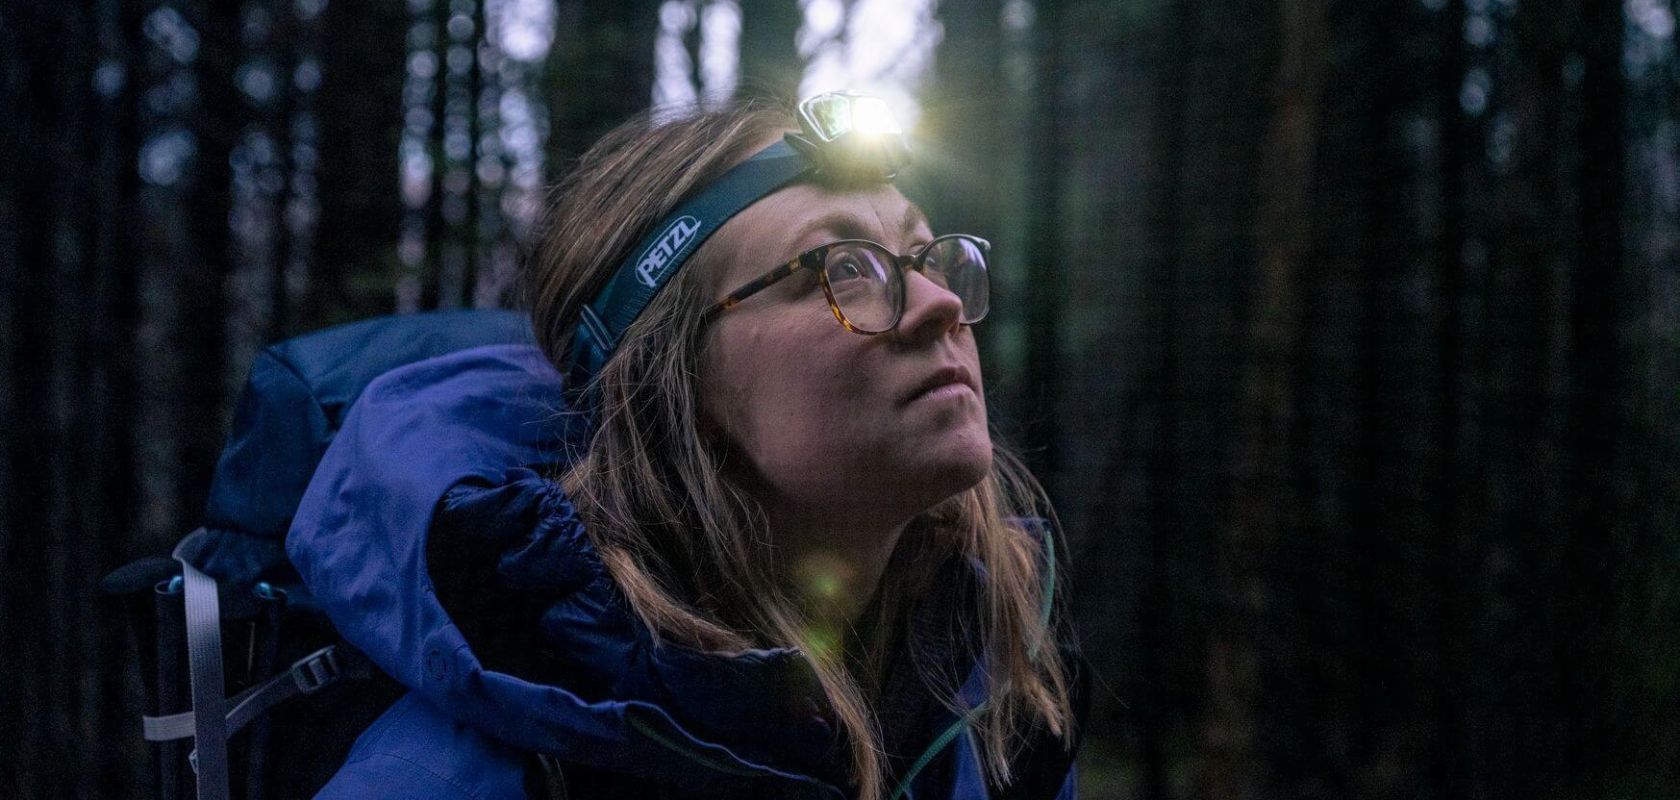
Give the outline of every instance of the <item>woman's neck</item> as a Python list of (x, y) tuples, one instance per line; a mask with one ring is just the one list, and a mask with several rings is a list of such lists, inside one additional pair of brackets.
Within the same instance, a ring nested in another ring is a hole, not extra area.
[(877, 590), (886, 567), (907, 525), (903, 523), (885, 527), (871, 527), (809, 519), (802, 521), (789, 516), (771, 520), (771, 540), (777, 542), (779, 577), (805, 615), (813, 635), (828, 643), (838, 645), (855, 624)]

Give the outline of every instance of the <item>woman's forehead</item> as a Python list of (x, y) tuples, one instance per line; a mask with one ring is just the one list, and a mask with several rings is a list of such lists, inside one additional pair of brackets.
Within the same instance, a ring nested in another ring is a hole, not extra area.
[(897, 250), (908, 250), (911, 243), (930, 235), (925, 214), (890, 184), (840, 190), (809, 183), (801, 183), (782, 188), (758, 201), (727, 222), (705, 247), (719, 247), (719, 269), (711, 272), (718, 291), (727, 291), (737, 284), (749, 280), (815, 246), (843, 238), (871, 239)]
[(929, 228), (925, 215), (893, 186), (886, 184), (860, 189), (838, 190), (811, 184), (795, 184), (766, 198), (761, 213), (757, 214), (759, 226), (776, 232), (778, 241), (764, 243), (802, 249), (802, 245), (814, 246), (836, 238), (868, 238), (893, 247), (908, 241)]

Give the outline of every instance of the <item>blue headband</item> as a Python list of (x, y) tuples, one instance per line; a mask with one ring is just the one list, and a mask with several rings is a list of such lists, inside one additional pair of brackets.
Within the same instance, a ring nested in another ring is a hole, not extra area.
[(581, 309), (579, 324), (572, 341), (568, 384), (579, 390), (598, 372), (620, 343), (622, 335), (697, 248), (724, 223), (757, 200), (798, 179), (814, 165), (786, 141), (779, 141), (739, 164), (714, 183), (681, 204), (643, 239), (596, 297)]
[(581, 401), (579, 410), (593, 411), (594, 400), (584, 395), (590, 383), (618, 347), (627, 329), (702, 243), (732, 217), (761, 198), (793, 182), (819, 174), (842, 180), (859, 176), (890, 180), (910, 158), (903, 135), (889, 118), (881, 122), (886, 104), (856, 92), (835, 92), (808, 98), (798, 108), (802, 132), (789, 134), (738, 165), (670, 212), (632, 251), (601, 291), (580, 310), (580, 321), (572, 338), (566, 384)]

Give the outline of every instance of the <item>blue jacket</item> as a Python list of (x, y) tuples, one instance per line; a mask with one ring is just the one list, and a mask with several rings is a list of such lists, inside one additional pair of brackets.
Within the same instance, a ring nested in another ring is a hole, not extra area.
[[(318, 797), (524, 798), (535, 753), (553, 754), (571, 775), (612, 776), (681, 797), (843, 798), (846, 794), (846, 756), (809, 663), (796, 649), (757, 650), (727, 655), (695, 651), (668, 642), (656, 647), (605, 571), (567, 497), (543, 472), (581, 432), (579, 418), (561, 406), (559, 378), (538, 350), (528, 345), (487, 345), (401, 367), (368, 384), (316, 469), (286, 538), (286, 551), (316, 601), (346, 639), (410, 691), (359, 738), (346, 763)], [(987, 798), (972, 740), (959, 719), (899, 672), (884, 691), (883, 727), (895, 783), (912, 774), (904, 798)], [(1072, 756), (1050, 746), (1031, 751), (1039, 796), (1073, 797)], [(986, 680), (967, 647), (953, 646), (944, 655), (968, 660), (961, 696), (971, 706), (984, 698)]]

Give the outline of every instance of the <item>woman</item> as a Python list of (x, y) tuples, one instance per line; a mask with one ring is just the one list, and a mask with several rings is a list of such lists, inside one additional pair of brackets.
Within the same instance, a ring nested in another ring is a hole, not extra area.
[[(1035, 522), (1049, 507), (1031, 475), (989, 435), (973, 325), (987, 311), (986, 243), (970, 236), (935, 237), (923, 215), (889, 183), (906, 152), (872, 100), (842, 93), (802, 103), (800, 120), (758, 104), (623, 125), (594, 146), (563, 185), (527, 279), (537, 349), (483, 348), (392, 373), (368, 388), (331, 449), (380, 455), (322, 461), (336, 492), (304, 505), (287, 547), (340, 630), (414, 692), (371, 728), (323, 796), (434, 794), (861, 797), (1072, 796), (1077, 658), (1056, 639), (1053, 539)], [(388, 509), (439, 499), (431, 519), (396, 510), (359, 533), (334, 533), (318, 522), (355, 505), (358, 481)], [(367, 597), (419, 586), (399, 624), (366, 618)], [(543, 394), (564, 391), (569, 406), (544, 417)], [(534, 434), (530, 419), (546, 419), (558, 443)], [(527, 468), (543, 461), (565, 462), (546, 475)], [(405, 460), (402, 442), (429, 441)]]

